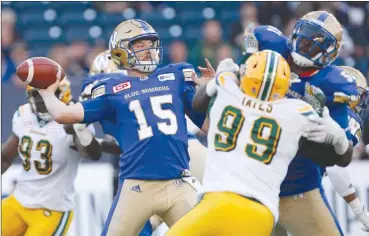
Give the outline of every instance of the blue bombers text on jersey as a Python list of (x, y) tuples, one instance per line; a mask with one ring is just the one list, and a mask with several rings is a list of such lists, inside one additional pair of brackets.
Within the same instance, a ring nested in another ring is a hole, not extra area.
[(206, 115), (197, 113), (192, 110), (192, 100), (195, 93), (194, 82), (190, 79), (193, 71), (193, 66), (186, 63), (179, 63), (156, 69), (153, 73), (144, 77), (132, 77), (119, 74), (106, 74), (100, 77), (100, 82), (93, 88), (92, 95), (93, 99), (81, 102), (84, 108), (84, 124), (104, 120), (110, 120), (118, 131), (117, 140), (124, 153), (120, 158), (120, 179), (168, 180), (181, 177), (182, 172), (189, 167), (188, 143), (185, 113), (197, 126), (201, 127)]
[[(348, 128), (348, 114), (347, 103), (352, 99), (356, 98), (357, 91), (354, 79), (345, 73), (339, 68), (335, 66), (328, 66), (308, 76), (302, 75), (292, 84), (288, 93), (288, 97), (299, 98), (303, 98), (305, 83), (308, 82), (312, 85), (319, 87), (324, 92), (327, 97), (327, 101), (326, 105), (329, 109), (332, 117), (342, 128), (346, 130), (347, 137), (351, 140), (351, 135)], [(319, 167), (309, 159), (297, 155), (294, 160), (290, 164), (287, 175), (281, 186), (281, 191), (280, 196), (289, 196), (306, 192), (321, 186), (321, 177)], [(290, 63), (291, 57), (290, 52), (287, 46), (287, 37), (282, 34), (279, 30), (272, 26), (260, 26), (255, 28), (254, 34), (258, 42), (259, 50), (263, 50), (267, 49), (275, 51), (279, 53)]]

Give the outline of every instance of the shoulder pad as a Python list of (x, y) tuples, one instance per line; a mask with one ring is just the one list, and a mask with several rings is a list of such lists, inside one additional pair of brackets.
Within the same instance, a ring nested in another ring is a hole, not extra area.
[(221, 87), (226, 86), (227, 82), (226, 82), (227, 80), (238, 81), (237, 77), (233, 72), (227, 71), (223, 71), (225, 72), (219, 72), (221, 73), (217, 74), (215, 80), (216, 80), (216, 84)]
[(193, 65), (185, 62), (181, 62), (183, 63), (170, 64), (165, 67), (161, 68), (164, 69), (170, 69), (180, 71), (183, 73), (184, 79), (184, 80), (189, 82), (192, 81), (192, 72), (194, 72), (195, 71)]
[(17, 122), (22, 119), (26, 119), (28, 117), (33, 114), (33, 112), (30, 104), (28, 103), (21, 105), (14, 113), (12, 121), (13, 123)]
[(107, 74), (104, 74), (104, 76), (100, 77), (98, 83), (94, 85), (94, 86), (91, 91), (92, 97), (93, 98), (95, 98), (106, 94), (110, 94), (112, 91), (115, 85), (118, 85), (125, 82), (127, 82), (123, 80), (128, 76), (121, 73), (111, 73)]
[(95, 74), (97, 75), (93, 75), (88, 77), (83, 80), (82, 85), (82, 92), (86, 86), (90, 84), (95, 82), (96, 83), (95, 81), (99, 81), (99, 79), (105, 74)]
[(358, 100), (358, 97), (356, 85), (354, 78), (351, 77), (341, 69), (335, 66), (329, 66), (324, 68), (321, 76), (325, 76), (322, 88), (327, 97), (327, 104), (331, 104), (335, 103), (342, 104), (349, 104)]

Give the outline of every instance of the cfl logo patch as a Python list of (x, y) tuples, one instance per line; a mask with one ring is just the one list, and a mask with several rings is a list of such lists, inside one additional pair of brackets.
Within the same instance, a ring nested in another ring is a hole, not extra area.
[(124, 90), (129, 89), (132, 87), (131, 84), (131, 82), (129, 81), (127, 82), (125, 82), (120, 84), (113, 87), (113, 92), (116, 93)]

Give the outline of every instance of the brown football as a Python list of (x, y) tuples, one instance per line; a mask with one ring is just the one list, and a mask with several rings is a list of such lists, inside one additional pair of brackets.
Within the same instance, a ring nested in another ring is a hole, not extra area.
[(44, 57), (34, 57), (26, 60), (20, 64), (17, 68), (16, 73), (19, 78), (24, 82), (29, 85), (35, 88), (44, 89), (56, 82), (57, 78), (61, 80), (65, 77), (65, 73), (62, 67), (56, 62), (48, 58)]

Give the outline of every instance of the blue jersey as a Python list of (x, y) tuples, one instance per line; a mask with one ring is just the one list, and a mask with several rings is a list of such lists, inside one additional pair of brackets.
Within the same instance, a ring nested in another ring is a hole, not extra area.
[[(327, 97), (327, 101), (326, 106), (329, 108), (331, 117), (345, 130), (348, 126), (348, 114), (347, 103), (350, 98), (357, 95), (356, 85), (353, 79), (346, 74), (339, 68), (335, 66), (328, 66), (307, 77), (299, 76), (299, 81), (292, 84), (288, 93), (288, 97), (295, 98), (302, 98), (304, 94), (305, 83), (308, 82), (312, 85), (319, 87), (324, 92)], [(280, 196), (289, 196), (306, 192), (316, 188), (321, 187), (321, 178), (319, 166), (314, 163), (310, 160), (301, 156), (296, 156), (289, 166), (287, 175), (281, 186), (281, 191)], [(281, 54), (287, 61), (291, 61), (290, 52), (286, 45), (287, 37), (282, 34), (279, 30), (271, 26), (261, 26), (256, 28), (254, 32), (259, 44), (259, 50), (264, 50), (266, 49), (275, 51)], [(351, 135), (348, 129), (346, 134), (351, 141)]]
[[(119, 129), (115, 123), (114, 123), (110, 120), (101, 120), (99, 122), (102, 127), (104, 133), (113, 136), (117, 141), (119, 137)], [(82, 84), (82, 88), (81, 93), (89, 84), (95, 85), (101, 81), (102, 80), (103, 81), (108, 79), (105, 74), (97, 74), (92, 76), (91, 76), (84, 79)], [(108, 76), (112, 76), (115, 77), (121, 75), (121, 73), (113, 73)]]
[(93, 89), (92, 93), (93, 99), (81, 102), (84, 108), (84, 118), (83, 122), (87, 123), (104, 120), (108, 120), (115, 124), (119, 133), (117, 140), (124, 153), (120, 158), (120, 179), (126, 179), (165, 180), (179, 178), (184, 170), (189, 169), (189, 163), (187, 130), (185, 114), (200, 128), (205, 118), (205, 114), (198, 114), (192, 110), (192, 102), (195, 90), (191, 75), (194, 70), (191, 64), (183, 63), (179, 64), (173, 64), (157, 69), (149, 75), (144, 77), (133, 77), (122, 75), (106, 74)]

